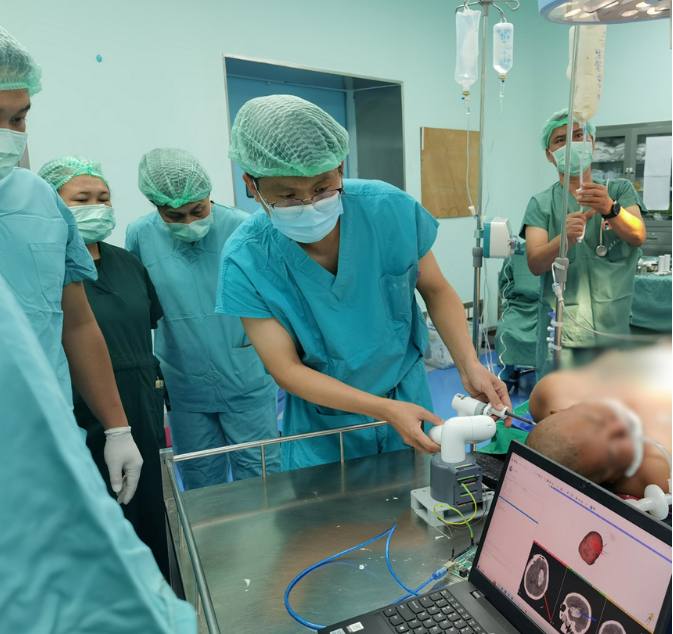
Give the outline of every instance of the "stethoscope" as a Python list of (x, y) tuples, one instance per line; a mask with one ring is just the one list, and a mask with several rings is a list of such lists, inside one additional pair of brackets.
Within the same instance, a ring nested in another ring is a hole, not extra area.
[(603, 242), (603, 234), (605, 222), (602, 218), (601, 220), (599, 239), (599, 244), (596, 246), (595, 251), (596, 255), (600, 257), (605, 257), (608, 252), (607, 246)]

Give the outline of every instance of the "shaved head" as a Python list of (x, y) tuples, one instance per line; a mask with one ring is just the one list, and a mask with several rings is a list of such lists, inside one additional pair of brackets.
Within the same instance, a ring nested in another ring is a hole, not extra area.
[(589, 401), (574, 405), (566, 409), (552, 414), (537, 424), (528, 436), (527, 444), (544, 455), (589, 479), (598, 483), (613, 483), (623, 476), (634, 457), (634, 448), (626, 422), (617, 410), (606, 402)]

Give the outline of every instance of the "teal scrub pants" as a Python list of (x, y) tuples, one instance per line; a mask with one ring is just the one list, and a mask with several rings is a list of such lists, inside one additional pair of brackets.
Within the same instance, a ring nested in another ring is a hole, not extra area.
[[(176, 454), (186, 453), (269, 438), (278, 437), (275, 400), (270, 399), (265, 404), (258, 408), (242, 412), (227, 412), (205, 413), (178, 411), (174, 410), (169, 413), (169, 421), (172, 437), (173, 447)], [(234, 480), (261, 476), (262, 470), (260, 449), (250, 449), (217, 456), (186, 461), (179, 463), (181, 475), (185, 489), (199, 488), (226, 482), (230, 479), (228, 475), (230, 470)], [(277, 444), (266, 449), (266, 461), (267, 473), (280, 471), (280, 452)]]

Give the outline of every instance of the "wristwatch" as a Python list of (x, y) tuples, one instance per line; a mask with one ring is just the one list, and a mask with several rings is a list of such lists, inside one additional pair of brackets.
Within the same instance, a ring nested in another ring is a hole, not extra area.
[(619, 202), (618, 201), (614, 201), (613, 205), (609, 213), (603, 215), (604, 220), (605, 219), (610, 219), (614, 218), (618, 216), (621, 210), (621, 206)]

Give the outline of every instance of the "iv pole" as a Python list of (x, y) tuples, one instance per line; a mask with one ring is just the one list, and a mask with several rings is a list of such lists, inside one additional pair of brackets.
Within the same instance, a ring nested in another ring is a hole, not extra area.
[[(504, 11), (492, 0), (477, 0), (473, 2), (464, 2), (463, 7), (481, 5), (480, 36), (480, 57), (481, 61), (480, 72), (480, 118), (479, 129), (480, 133), (479, 152), (479, 186), (476, 213), (475, 245), (472, 250), (473, 266), (473, 305), (472, 328), (472, 339), (475, 349), (479, 355), (480, 336), (481, 306), (481, 276), (483, 264), (483, 249), (482, 245), (483, 223), (484, 176), (485, 132), (486, 61), (488, 18), (491, 4), (504, 19)], [(520, 5), (519, 0), (503, 0), (512, 11), (516, 11)]]
[(487, 30), (490, 0), (481, 0), (475, 3), (481, 5), (482, 13), (480, 25), (481, 30), (480, 37), (481, 60), (480, 75), (480, 121), (479, 125), (480, 135), (479, 162), (479, 186), (476, 216), (475, 245), (472, 250), (473, 268), (473, 302), (472, 335), (473, 344), (478, 356), (480, 347), (481, 291), (481, 274), (483, 263), (483, 248), (481, 243), (483, 228), (483, 195), (484, 189), (483, 172), (485, 141), (485, 114)]
[[(547, 339), (549, 349), (553, 354), (554, 368), (559, 370), (561, 363), (562, 339), (564, 308), (564, 293), (567, 277), (569, 262), (568, 255), (567, 224), (563, 221), (560, 237), (559, 255), (555, 259), (552, 265), (553, 289), (556, 299), (555, 311), (552, 316), (551, 324), (548, 328), (549, 335)], [(565, 157), (566, 165), (570, 165), (571, 143), (573, 137), (574, 119), (574, 107), (576, 72), (581, 27), (577, 26), (574, 33), (570, 83), (567, 130), (566, 134)], [(570, 175), (565, 173), (563, 185), (564, 198), (563, 207), (563, 218), (567, 218), (570, 192)]]

